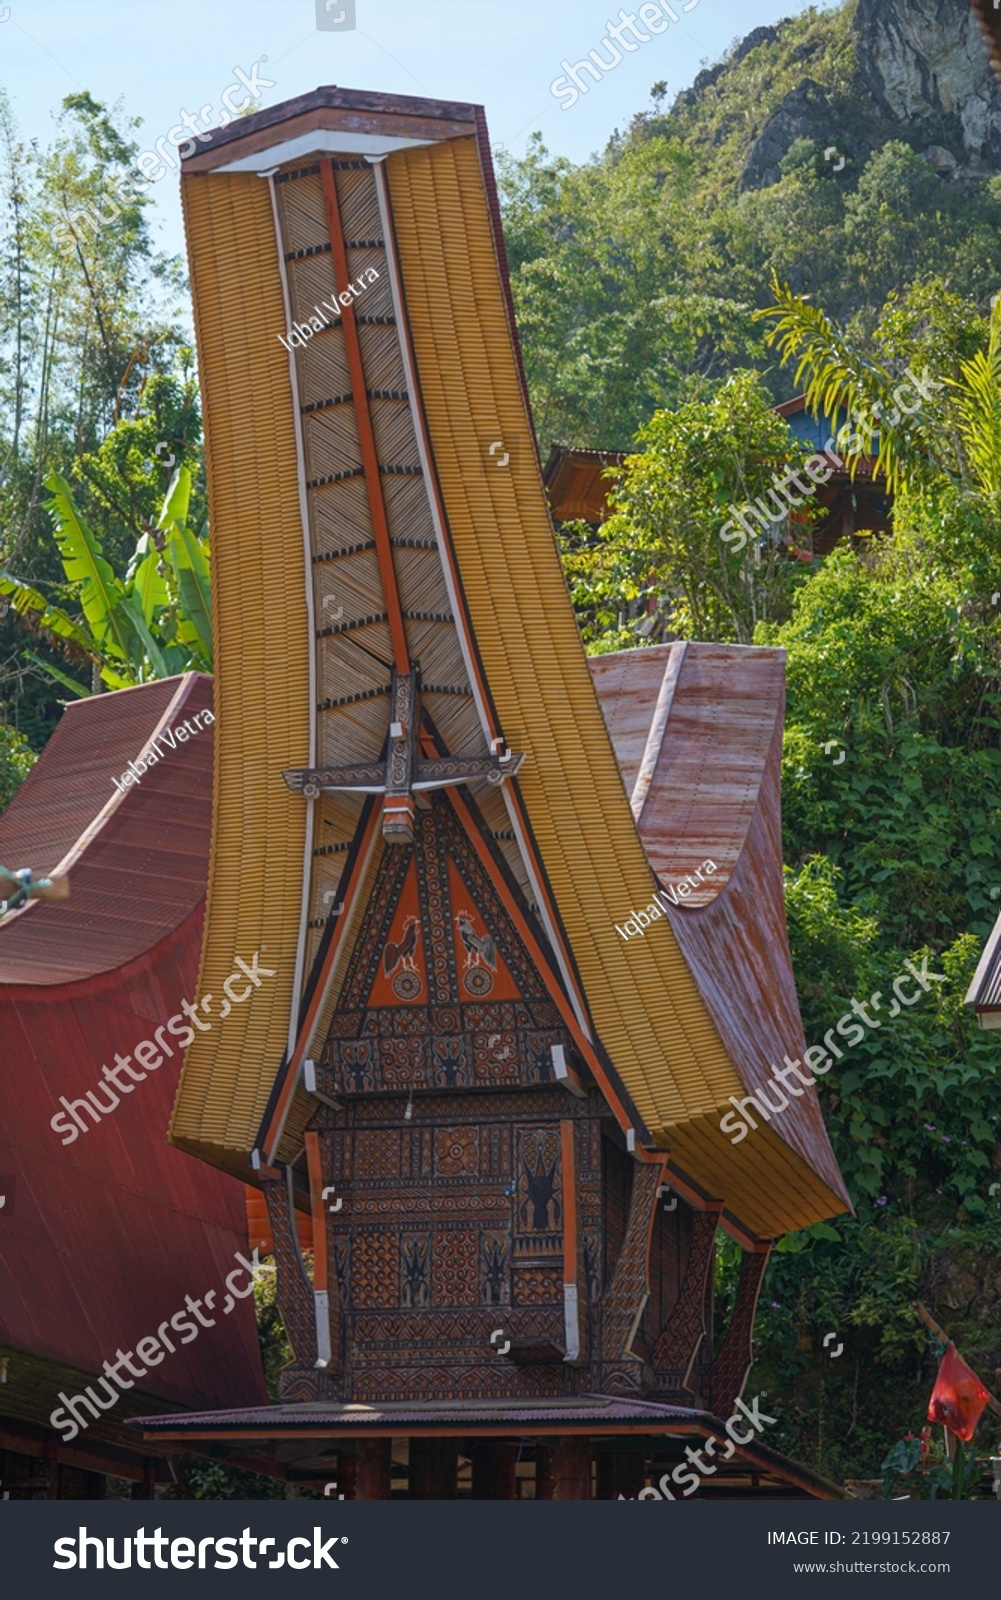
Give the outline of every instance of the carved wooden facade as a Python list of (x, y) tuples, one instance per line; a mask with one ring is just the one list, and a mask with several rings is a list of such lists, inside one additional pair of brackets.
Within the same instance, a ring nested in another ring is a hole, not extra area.
[[(318, 1104), (306, 1131), (307, 1153), (285, 1181), (267, 1183), (279, 1267), (278, 1296), (296, 1357), (282, 1377), (282, 1399), (355, 1402), (551, 1397), (598, 1391), (708, 1404), (712, 1394), (712, 1294), (717, 1208), (698, 1212), (664, 1189), (662, 1165), (635, 1159), (599, 1092), (569, 1093), (555, 1074), (554, 1059), (573, 1060), (572, 1041), (490, 877), (447, 796), (436, 796), (416, 814), (413, 843), (385, 848), (317, 1070)], [(322, 1217), (312, 1284), (301, 1260), (291, 1211), (297, 1189)], [(748, 1349), (755, 1297), (742, 1294), (730, 1349)]]

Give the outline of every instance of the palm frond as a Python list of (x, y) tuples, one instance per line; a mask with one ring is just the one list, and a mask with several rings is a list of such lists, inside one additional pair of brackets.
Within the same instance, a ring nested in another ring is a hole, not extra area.
[(960, 380), (946, 379), (948, 386), (954, 391), (956, 415), (968, 467), (977, 487), (983, 494), (1001, 495), (1001, 295), (993, 301), (987, 348), (960, 362)]
[(879, 441), (874, 473), (883, 477), (892, 493), (898, 492), (906, 475), (922, 474), (929, 460), (937, 461), (934, 432), (913, 412), (902, 427), (894, 400), (895, 378), (884, 368), (866, 358), (822, 311), (781, 283), (773, 272), (772, 290), (776, 303), (755, 313), (755, 319), (771, 319), (773, 325), (766, 335), (766, 342), (777, 349), (783, 363), (797, 362), (793, 381), (797, 389), (806, 377), (805, 402), (808, 410), (837, 422), (842, 415), (852, 419), (839, 428), (835, 446), (848, 462), (853, 477), (862, 459), (872, 454), (876, 435)]

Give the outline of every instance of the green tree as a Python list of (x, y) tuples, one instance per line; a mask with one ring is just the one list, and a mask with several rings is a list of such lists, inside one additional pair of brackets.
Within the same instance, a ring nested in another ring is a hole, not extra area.
[[(784, 1447), (832, 1475), (875, 1477), (893, 1439), (921, 1422), (936, 1362), (911, 1303), (921, 1298), (974, 1362), (989, 1372), (998, 1364), (994, 1329), (1001, 1314), (1001, 1252), (990, 1182), (1001, 1167), (1001, 1063), (995, 1035), (981, 1032), (962, 1001), (996, 910), (1001, 874), (1001, 751), (999, 747), (997, 622), (990, 609), (964, 604), (971, 577), (957, 559), (947, 570), (936, 547), (905, 528), (862, 553), (837, 549), (797, 593), (787, 623), (759, 630), (756, 639), (787, 650), (788, 702), (783, 766), (783, 809), (790, 943), (807, 1040), (817, 1043), (853, 1002), (887, 990), (904, 961), (928, 953), (931, 971), (942, 975), (919, 1004), (895, 1017), (873, 1010), (879, 1022), (821, 1078), (817, 1092), (856, 1213), (781, 1240), (763, 1294), (754, 1383), (775, 1385), (786, 1398)], [(821, 1341), (835, 1329), (845, 1357), (832, 1364)], [(836, 766), (823, 747), (836, 736), (846, 755)]]
[(0, 813), (4, 810), (34, 763), (35, 757), (26, 739), (15, 729), (0, 723)]
[[(0, 566), (45, 590), (62, 579), (61, 561), (46, 507), (45, 480), (54, 472), (75, 475), (81, 512), (117, 569), (125, 570), (143, 519), (152, 523), (169, 480), (166, 453), (195, 470), (194, 514), (200, 526), (199, 422), (188, 336), (176, 322), (183, 282), (178, 264), (155, 251), (147, 222), (148, 201), (123, 182), (138, 149), (131, 124), (84, 93), (66, 99), (53, 142), (47, 147), (21, 141), (6, 101), (0, 99)], [(59, 712), (52, 676), (35, 658), (58, 668), (61, 655), (36, 635), (32, 655), (24, 653), (27, 620), (11, 606), (0, 619), (0, 696), (9, 719), (40, 749)], [(148, 467), (126, 461), (112, 496), (109, 451), (124, 451), (128, 426), (138, 420)]]
[(750, 643), (757, 623), (784, 617), (798, 576), (779, 537), (746, 540), (746, 549), (720, 536), (735, 510), (771, 489), (773, 475), (783, 476), (805, 456), (754, 374), (734, 374), (710, 400), (686, 404), (673, 411), (658, 411), (636, 437), (643, 449), (625, 460), (621, 484), (609, 495), (614, 512), (596, 533), (581, 524), (562, 529), (560, 536), (571, 593), (589, 649), (609, 650), (664, 634)]
[(124, 580), (116, 576), (94, 531), (82, 520), (67, 482), (55, 473), (46, 480), (68, 591), (83, 615), (75, 616), (31, 584), (0, 572), (0, 593), (9, 595), (20, 615), (30, 617), (38, 631), (52, 642), (65, 645), (94, 664), (91, 688), (36, 657), (40, 666), (78, 696), (88, 695), (102, 680), (110, 689), (122, 688), (196, 668), (210, 672), (212, 664), (210, 581), (207, 538), (199, 538), (187, 524), (192, 481), (188, 469), (180, 466), (174, 474), (156, 524), (144, 526)]

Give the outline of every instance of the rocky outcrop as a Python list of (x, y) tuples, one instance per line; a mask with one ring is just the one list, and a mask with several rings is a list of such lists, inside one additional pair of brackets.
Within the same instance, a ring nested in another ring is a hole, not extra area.
[(943, 117), (954, 119), (961, 148), (950, 150), (960, 165), (975, 169), (1001, 170), (1001, 88), (992, 70), (983, 35), (967, 0), (859, 0), (854, 22), (859, 72), (884, 115), (901, 124), (916, 124)]
[(778, 38), (778, 26), (759, 26), (741, 40), (731, 59), (735, 63), (739, 62), (754, 49), (763, 43), (770, 42)]
[(740, 182), (741, 190), (768, 187), (778, 182), (781, 176), (780, 163), (795, 141), (802, 138), (811, 139), (822, 148), (827, 145), (832, 119), (828, 94), (818, 83), (808, 78), (788, 93), (766, 123), (750, 150)]
[[(770, 114), (750, 149), (740, 183), (741, 190), (767, 188), (780, 180), (782, 160), (796, 140), (811, 139), (819, 151), (834, 149), (849, 162), (849, 173), (860, 170), (872, 152), (890, 140), (903, 139), (927, 159), (944, 181), (981, 178), (1001, 172), (1001, 77), (993, 70), (983, 24), (967, 0), (858, 0), (852, 21), (857, 69), (856, 85), (849, 94), (837, 94), (805, 75)], [(758, 47), (782, 38), (788, 22), (754, 29), (735, 47), (727, 59), (700, 73), (691, 88), (677, 96), (676, 109), (692, 106), (715, 84), (725, 95), (727, 75)], [(785, 62), (816, 59), (824, 44), (815, 36), (791, 50)]]
[(775, 26), (760, 26), (742, 39), (731, 56), (711, 67), (701, 70), (694, 79), (690, 89), (679, 92), (675, 103), (677, 107), (691, 106), (698, 102), (706, 89), (710, 87), (730, 68), (738, 63), (759, 45), (777, 39), (782, 23)]
[(860, 88), (851, 105), (841, 104), (809, 78), (795, 86), (771, 115), (749, 152), (740, 188), (764, 188), (778, 181), (781, 160), (797, 138), (810, 138), (821, 149), (834, 145), (860, 166), (874, 147), (892, 138), (905, 138), (927, 158), (942, 178), (977, 178), (1001, 171), (1001, 84), (993, 71), (981, 27), (967, 0), (859, 0), (853, 22)]

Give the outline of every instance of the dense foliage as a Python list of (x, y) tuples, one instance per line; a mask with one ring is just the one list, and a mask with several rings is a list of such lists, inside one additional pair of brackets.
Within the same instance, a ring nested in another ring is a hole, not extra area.
[(737, 373), (708, 400), (658, 412), (636, 436), (641, 450), (627, 459), (621, 484), (609, 493), (614, 514), (596, 531), (583, 524), (564, 527), (560, 533), (565, 568), (586, 643), (598, 652), (628, 647), (638, 637), (655, 643), (667, 628), (685, 637), (720, 638), (750, 644), (756, 624), (785, 616), (797, 576), (779, 543), (758, 540), (747, 555), (718, 536), (732, 510), (768, 491), (773, 475), (797, 464), (807, 453), (793, 440), (754, 373)]
[[(527, 369), (543, 440), (622, 450), (635, 440), (605, 525), (560, 530), (568, 582), (589, 651), (609, 651), (677, 636), (779, 644), (788, 652), (783, 801), (789, 934), (807, 1040), (816, 1043), (853, 1002), (888, 989), (908, 958), (938, 975), (920, 1004), (870, 1030), (819, 1083), (820, 1102), (856, 1210), (781, 1240), (765, 1281), (751, 1384), (782, 1417), (774, 1442), (834, 1478), (877, 1477), (896, 1440), (921, 1428), (936, 1367), (936, 1347), (912, 1308), (920, 1300), (994, 1389), (1001, 1380), (1001, 1194), (1001, 1058), (995, 1033), (980, 1031), (963, 998), (1001, 897), (1001, 308), (1001, 178), (945, 185), (917, 148), (936, 137), (927, 125), (872, 134), (873, 153), (837, 179), (809, 139), (793, 144), (774, 183), (742, 189), (738, 180), (753, 134), (805, 71), (850, 108), (856, 69), (846, 7), (782, 24), (777, 38), (736, 56), (667, 113), (658, 106), (581, 168), (549, 158), (539, 143), (503, 171), (508, 234)], [(871, 452), (896, 490), (895, 535), (836, 549), (827, 560), (789, 561), (790, 547), (809, 544), (809, 516), (737, 550), (719, 539), (732, 505), (760, 493), (778, 464), (796, 463), (798, 444), (767, 403), (806, 389), (814, 410), (845, 422), (838, 446), (853, 466)], [(931, 380), (915, 413), (901, 418), (891, 398), (907, 367)], [(737, 1247), (723, 1246), (717, 1268), (719, 1330), (732, 1302)], [(982, 1454), (997, 1430), (989, 1412), (976, 1439)], [(822, 1342), (831, 1331), (845, 1348), (835, 1360)], [(890, 1459), (908, 1472), (909, 1441)]]
[[(200, 416), (192, 373), (193, 355), (178, 319), (184, 285), (178, 264), (155, 251), (146, 215), (150, 201), (119, 185), (139, 148), (131, 136), (135, 128), (84, 93), (68, 96), (50, 147), (21, 141), (6, 101), (0, 96), (0, 567), (57, 603), (67, 599), (48, 481), (60, 474), (115, 572), (123, 575), (139, 539), (155, 521), (175, 467), (188, 466), (194, 474), (191, 520), (197, 529), (205, 519), (199, 460)], [(3, 602), (0, 606), (0, 721), (24, 733), (37, 751), (44, 744), (60, 711), (52, 671), (86, 667), (87, 652), (54, 643), (36, 626), (37, 618)]]
[[(673, 634), (696, 638), (743, 639), (748, 619), (722, 603), (718, 571), (727, 563), (735, 595), (751, 594), (776, 559), (791, 576), (767, 592), (784, 613), (773, 621), (760, 609), (753, 640), (786, 648), (788, 690), (783, 793), (789, 935), (807, 1038), (816, 1043), (856, 999), (887, 991), (906, 960), (927, 957), (934, 980), (920, 1005), (878, 1023), (821, 1081), (820, 1102), (857, 1214), (821, 1223), (783, 1240), (770, 1268), (758, 1321), (758, 1361), (752, 1383), (783, 1400), (779, 1446), (833, 1476), (876, 1476), (894, 1436), (921, 1423), (935, 1367), (927, 1337), (911, 1306), (921, 1299), (990, 1382), (1001, 1361), (999, 1203), (989, 1187), (1001, 1172), (1001, 1064), (995, 1034), (980, 1032), (963, 998), (1001, 896), (1001, 607), (994, 584), (1001, 572), (1001, 368), (1001, 301), (988, 316), (938, 283), (891, 303), (875, 327), (886, 365), (865, 363), (821, 313), (783, 292), (774, 321), (790, 361), (817, 359), (833, 408), (868, 415), (907, 365), (939, 375), (920, 416), (872, 438), (854, 422), (844, 425), (848, 459), (882, 448), (899, 487), (894, 537), (839, 547), (824, 561), (793, 563), (779, 542), (727, 552), (718, 537), (730, 501), (746, 493), (777, 459), (793, 460), (795, 445), (746, 373), (727, 380), (710, 400), (659, 412), (638, 436), (644, 450), (627, 461), (615, 513), (596, 534), (565, 530), (568, 573), (591, 649), (620, 648), (637, 637), (620, 623), (627, 602), (644, 592)], [(721, 1267), (722, 1306), (728, 1304), (735, 1260), (726, 1252)], [(846, 1349), (836, 1364), (824, 1353), (823, 1336), (833, 1330)]]
[[(710, 82), (663, 107), (664, 85), (654, 86), (654, 110), (639, 115), (599, 156), (580, 166), (550, 155), (537, 136), (524, 159), (501, 158), (500, 185), (514, 296), (539, 434), (546, 450), (553, 441), (625, 450), (653, 411), (699, 397), (736, 367), (756, 367), (765, 374), (776, 400), (788, 397), (792, 375), (774, 368), (752, 313), (768, 303), (771, 272), (800, 292), (821, 289), (824, 306), (864, 346), (880, 305), (948, 266), (950, 288), (984, 302), (1001, 278), (1001, 177), (945, 183), (921, 151), (956, 134), (926, 118), (902, 125), (865, 114), (871, 99), (860, 80), (849, 2), (829, 12), (807, 11), (781, 24), (777, 35), (707, 73)], [(749, 186), (740, 180), (754, 141), (785, 96), (806, 80), (825, 96), (816, 138), (800, 138), (781, 157), (778, 183)], [(862, 137), (871, 154), (847, 161), (842, 171), (824, 159), (824, 148), (851, 149)]]

